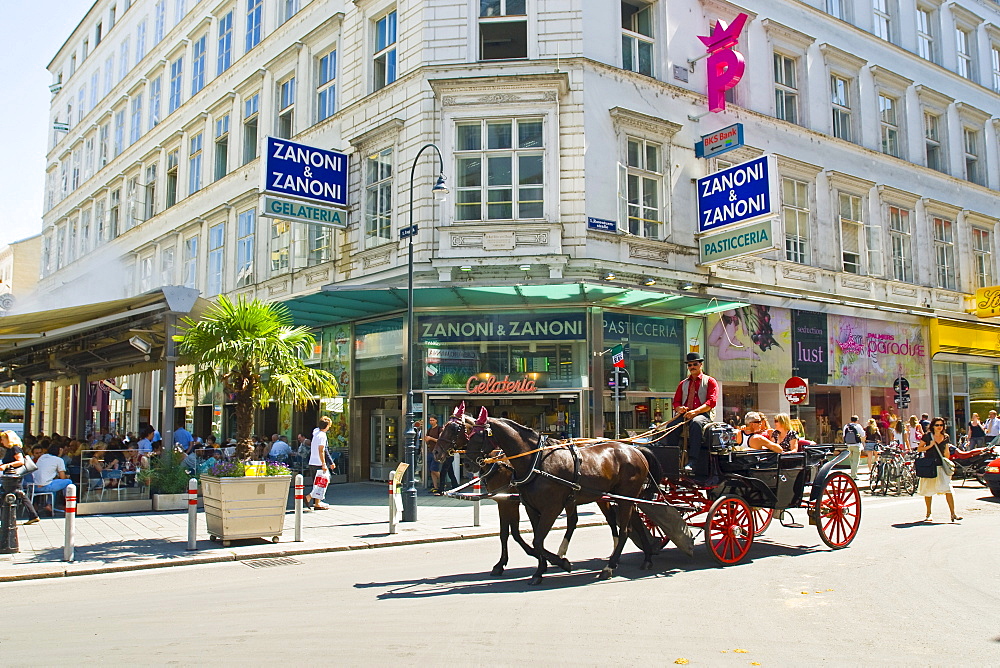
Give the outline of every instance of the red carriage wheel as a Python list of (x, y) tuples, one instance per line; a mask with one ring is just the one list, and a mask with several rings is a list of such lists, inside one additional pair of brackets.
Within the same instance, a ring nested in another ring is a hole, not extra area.
[(850, 544), (856, 536), (861, 521), (861, 509), (860, 492), (855, 482), (846, 473), (834, 472), (827, 478), (820, 498), (812, 508), (813, 518), (820, 536), (824, 543), (834, 549), (843, 548)]
[(732, 495), (723, 495), (712, 504), (708, 511), (705, 526), (706, 542), (713, 557), (722, 565), (730, 565), (738, 563), (747, 555), (752, 544), (754, 535), (754, 522), (751, 509), (742, 498)]
[(752, 515), (754, 530), (754, 536), (757, 537), (763, 534), (769, 526), (774, 516), (774, 510), (770, 508), (752, 507)]

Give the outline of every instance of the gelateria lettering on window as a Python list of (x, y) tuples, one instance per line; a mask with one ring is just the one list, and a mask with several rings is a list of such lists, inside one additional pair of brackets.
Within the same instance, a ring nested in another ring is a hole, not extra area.
[(510, 380), (509, 375), (501, 379), (491, 376), (484, 380), (479, 376), (474, 375), (469, 377), (466, 384), (466, 392), (470, 394), (502, 394), (531, 393), (537, 391), (535, 381), (528, 376), (517, 380)]
[(708, 56), (707, 67), (707, 98), (710, 112), (722, 112), (726, 109), (725, 91), (735, 87), (741, 79), (745, 70), (745, 62), (742, 54), (734, 49), (744, 26), (749, 18), (747, 14), (741, 12), (729, 26), (719, 18), (708, 36), (697, 36), (707, 47)]

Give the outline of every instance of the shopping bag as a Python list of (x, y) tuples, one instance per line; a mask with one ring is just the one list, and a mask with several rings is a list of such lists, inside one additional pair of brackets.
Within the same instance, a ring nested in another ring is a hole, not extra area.
[(320, 470), (315, 473), (312, 489), (309, 495), (316, 500), (324, 500), (330, 479), (329, 473)]

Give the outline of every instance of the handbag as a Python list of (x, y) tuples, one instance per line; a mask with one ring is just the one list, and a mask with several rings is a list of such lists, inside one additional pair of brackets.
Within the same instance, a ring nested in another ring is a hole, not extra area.
[(916, 475), (921, 478), (933, 478), (937, 477), (937, 464), (932, 457), (930, 457), (925, 454), (916, 459), (914, 464)]
[(18, 467), (19, 474), (24, 475), (31, 474), (38, 470), (37, 465), (31, 457), (25, 455), (23, 459), (23, 466)]
[(941, 465), (944, 470), (946, 474), (949, 478), (954, 474), (955, 468), (955, 464), (948, 458), (941, 456)]

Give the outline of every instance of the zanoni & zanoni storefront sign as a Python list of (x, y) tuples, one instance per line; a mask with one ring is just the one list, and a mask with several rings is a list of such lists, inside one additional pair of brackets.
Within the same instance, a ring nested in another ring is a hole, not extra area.
[(532, 393), (537, 391), (535, 381), (528, 376), (517, 380), (510, 380), (509, 375), (501, 379), (491, 376), (484, 379), (480, 376), (474, 375), (469, 377), (466, 383), (466, 391), (470, 394), (501, 394)]

